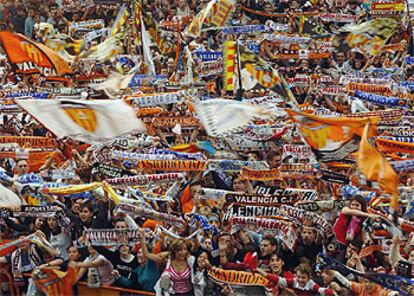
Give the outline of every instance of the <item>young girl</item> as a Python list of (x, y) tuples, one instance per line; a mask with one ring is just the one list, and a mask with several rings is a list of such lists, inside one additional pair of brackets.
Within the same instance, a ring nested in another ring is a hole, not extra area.
[(377, 215), (368, 213), (366, 211), (366, 204), (364, 199), (361, 195), (357, 195), (352, 197), (350, 201), (349, 207), (344, 207), (338, 217), (334, 224), (333, 229), (337, 240), (342, 250), (344, 250), (349, 243), (354, 240), (362, 240), (361, 236), (362, 228), (363, 218), (377, 218)]

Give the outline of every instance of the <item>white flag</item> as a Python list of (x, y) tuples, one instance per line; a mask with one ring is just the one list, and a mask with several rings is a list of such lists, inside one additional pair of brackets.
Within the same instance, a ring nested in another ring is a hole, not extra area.
[(68, 137), (77, 140), (89, 143), (100, 142), (105, 142), (121, 135), (143, 133), (145, 130), (145, 126), (136, 116), (135, 112), (127, 103), (122, 100), (97, 100), (93, 101), (75, 100), (17, 100), (17, 104), (42, 124), (59, 138)]
[(202, 102), (198, 101), (194, 102), (194, 107), (198, 116), (207, 132), (211, 136), (223, 136), (242, 131), (246, 126), (256, 120), (272, 120), (277, 117), (285, 116), (286, 112), (282, 109), (278, 108), (271, 104), (259, 105), (254, 105), (249, 102), (243, 102), (231, 100), (219, 99), (214, 99)]

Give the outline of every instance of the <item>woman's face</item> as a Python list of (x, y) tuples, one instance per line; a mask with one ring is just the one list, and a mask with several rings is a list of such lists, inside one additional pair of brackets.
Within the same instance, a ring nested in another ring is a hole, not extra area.
[(246, 192), (246, 187), (243, 181), (238, 178), (236, 178), (233, 182), (233, 190), (236, 192)]
[(88, 250), (91, 256), (94, 257), (97, 253), (97, 251), (91, 246), (93, 245), (89, 245), (88, 248)]
[(120, 246), (119, 251), (121, 255), (125, 256), (130, 254), (129, 250), (129, 246), (125, 245), (121, 245), (123, 246)]
[(53, 230), (57, 228), (58, 224), (56, 218), (52, 217), (51, 217), (47, 219), (47, 223), (49, 227), (49, 228)]
[(91, 219), (92, 215), (92, 212), (88, 209), (90, 208), (85, 207), (81, 209), (79, 213), (80, 220), (85, 223), (86, 222)]
[(139, 264), (144, 264), (147, 260), (147, 259), (143, 254), (142, 249), (140, 249), (137, 253), (137, 260)]
[(202, 252), (204, 253), (201, 253), (197, 259), (197, 263), (200, 269), (205, 269), (206, 267), (206, 261), (208, 260), (208, 256), (206, 252)]
[(349, 206), (350, 209), (358, 210), (361, 211), (362, 210), (362, 206), (358, 201), (354, 200), (352, 201), (351, 202)]
[(284, 263), (282, 259), (277, 256), (273, 256), (270, 258), (269, 265), (269, 266), (273, 274), (279, 274), (283, 271), (282, 270)]
[(69, 260), (75, 261), (79, 260), (80, 256), (80, 254), (77, 248), (75, 247), (70, 247), (68, 250), (68, 254)]
[(44, 225), (45, 221), (43, 218), (36, 218), (35, 221), (34, 225), (36, 229), (40, 229)]
[(179, 260), (185, 260), (187, 257), (187, 248), (186, 244), (183, 244), (180, 250), (176, 251), (175, 258)]
[(309, 276), (305, 273), (303, 273), (299, 271), (296, 273), (296, 277), (299, 287), (305, 287), (308, 281), (309, 281)]

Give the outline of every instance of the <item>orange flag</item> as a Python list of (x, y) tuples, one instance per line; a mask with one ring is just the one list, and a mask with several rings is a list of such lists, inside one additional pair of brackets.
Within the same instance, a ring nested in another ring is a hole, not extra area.
[(365, 126), (364, 131), (357, 154), (357, 162), (359, 170), (366, 176), (368, 180), (375, 181), (379, 183), (380, 187), (383, 191), (387, 193), (392, 194), (393, 198), (392, 203), (392, 207), (396, 210), (398, 203), (398, 198), (399, 194), (397, 188), (399, 183), (399, 179), (397, 174), (394, 170), (391, 165), (385, 157), (373, 146), (368, 142), (369, 123)]
[(21, 73), (36, 73), (40, 72), (48, 76), (61, 76), (72, 73), (72, 71), (68, 64), (54, 51), (42, 44), (35, 42), (24, 36), (19, 34), (15, 34), (7, 31), (2, 31), (0, 34), (0, 43), (4, 50), (10, 63), (15, 67), (16, 72)]

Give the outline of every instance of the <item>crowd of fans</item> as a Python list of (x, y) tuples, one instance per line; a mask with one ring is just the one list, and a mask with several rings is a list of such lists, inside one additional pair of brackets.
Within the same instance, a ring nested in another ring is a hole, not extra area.
[[(184, 179), (169, 181), (150, 181), (139, 189), (172, 198), (165, 201), (147, 199), (147, 203), (156, 211), (181, 216), (186, 225), (167, 223), (136, 214), (119, 211), (110, 195), (93, 192), (86, 197), (42, 195), (49, 205), (55, 206), (55, 216), (14, 218), (7, 210), (0, 218), (0, 242), (4, 244), (24, 238), (16, 245), (0, 251), (0, 295), (8, 295), (10, 291), (5, 274), (12, 274), (14, 286), (27, 295), (48, 294), (35, 279), (37, 270), (58, 270), (72, 274), (71, 292), (78, 293), (78, 282), (87, 282), (89, 287), (111, 286), (170, 295), (403, 295), (366, 278), (342, 273), (338, 270), (320, 268), (319, 254), (324, 254), (351, 268), (360, 272), (414, 277), (414, 238), (409, 231), (378, 235), (369, 225), (382, 223), (382, 217), (369, 210), (366, 197), (358, 193), (350, 198), (336, 189), (337, 185), (320, 177), (263, 181), (249, 181), (238, 173), (212, 170), (205, 174), (201, 172), (186, 172)], [(388, 44), (400, 44), (399, 50), (386, 50), (372, 57), (358, 48), (332, 50), (330, 57), (314, 59), (304, 58), (274, 59), (275, 53), (289, 53), (290, 47), (263, 41), (258, 54), (292, 84), (290, 88), (299, 104), (343, 114), (351, 113), (351, 102), (345, 96), (338, 96), (323, 92), (312, 82), (294, 84), (297, 77), (323, 75), (338, 79), (342, 76), (384, 79), (390, 72), (395, 82), (410, 80), (413, 73), (407, 59), (410, 47), (409, 29), (402, 24), (399, 32), (390, 39)], [(131, 176), (149, 172), (135, 168), (131, 162), (111, 158), (112, 150), (123, 150), (133, 153), (149, 153), (154, 149), (167, 149), (176, 145), (212, 140), (202, 128), (173, 131), (168, 127), (157, 127), (150, 136), (131, 137), (137, 145), (121, 147), (116, 143), (101, 145), (90, 145), (67, 139), (61, 141), (67, 159), (59, 163), (51, 156), (33, 171), (27, 157), (1, 158), (1, 171), (9, 177), (1, 180), (1, 184), (15, 193), (27, 204), (34, 194), (24, 183), (25, 177), (74, 185), (105, 181), (109, 176), (95, 167), (99, 164), (107, 164)], [(253, 223), (245, 225), (234, 225), (226, 213), (229, 206), (224, 198), (212, 199), (206, 189), (217, 189), (240, 193), (252, 194), (261, 186), (271, 188), (294, 188), (317, 190), (317, 200), (348, 200), (343, 208), (315, 212), (332, 226), (334, 236), (332, 240), (309, 220), (294, 226), (296, 241), (289, 247), (279, 233), (268, 233)], [(0, 23), (3, 29), (36, 39), (35, 24), (48, 22), (62, 33), (68, 33), (70, 23), (86, 20), (103, 19), (107, 28), (113, 25), (120, 6), (117, 1), (9, 0), (0, 2)], [(227, 26), (264, 24), (270, 20), (276, 23), (289, 23), (286, 15), (305, 12), (321, 12), (354, 15), (356, 24), (371, 19), (363, 0), (350, 0), (340, 7), (334, 4), (340, 1), (280, 0), (238, 0), (235, 11)], [(289, 130), (289, 136), (270, 141), (264, 150), (256, 149), (218, 148), (214, 155), (204, 152), (203, 160), (227, 158), (256, 162), (266, 161), (273, 170), (282, 164), (301, 162), (284, 154), (284, 145), (303, 145), (302, 139)], [(159, 24), (197, 15), (208, 2), (204, 0), (149, 1), (142, 0), (142, 8)], [(54, 137), (49, 131), (26, 113), (3, 114), (1, 136), (25, 136)], [(138, 242), (107, 247), (94, 244), (86, 234), (87, 229), (137, 230), (140, 237)], [(216, 268), (248, 272), (268, 279), (265, 286), (242, 286), (214, 280), (208, 273)], [(198, 38), (182, 38), (192, 51), (221, 51), (224, 40), (231, 38), (217, 31), (204, 31)], [(161, 53), (152, 45), (156, 74), (167, 74), (170, 83), (179, 83), (177, 61)], [(357, 171), (355, 165), (335, 170), (350, 179), (349, 184), (363, 190), (378, 191), (374, 184), (363, 179)], [(9, 72), (2, 80), (4, 87), (13, 85), (14, 91), (36, 88), (36, 80)], [(223, 80), (219, 75), (214, 89), (200, 89), (195, 94), (200, 96), (233, 97), (223, 86)], [(192, 110), (183, 102), (163, 106), (163, 111), (176, 116), (192, 116)], [(116, 67), (112, 60), (102, 64), (97, 62), (87, 71), (77, 64), (80, 72), (108, 74)], [(267, 89), (243, 91), (242, 96), (249, 99), (271, 94)], [(413, 174), (401, 172), (400, 179), (404, 187), (413, 185)], [(370, 246), (379, 246), (386, 242), (391, 244), (386, 248), (363, 255), (361, 251)], [(51, 178), (57, 169), (73, 172), (70, 177)], [(360, 108), (364, 111), (382, 110), (380, 105), (366, 104)], [(397, 267), (407, 264), (411, 270), (402, 275)], [(330, 34), (340, 27), (333, 22), (325, 33)], [(120, 196), (130, 196), (126, 188), (116, 188)], [(204, 217), (195, 223), (194, 217)], [(54, 81), (54, 86), (63, 87)]]

